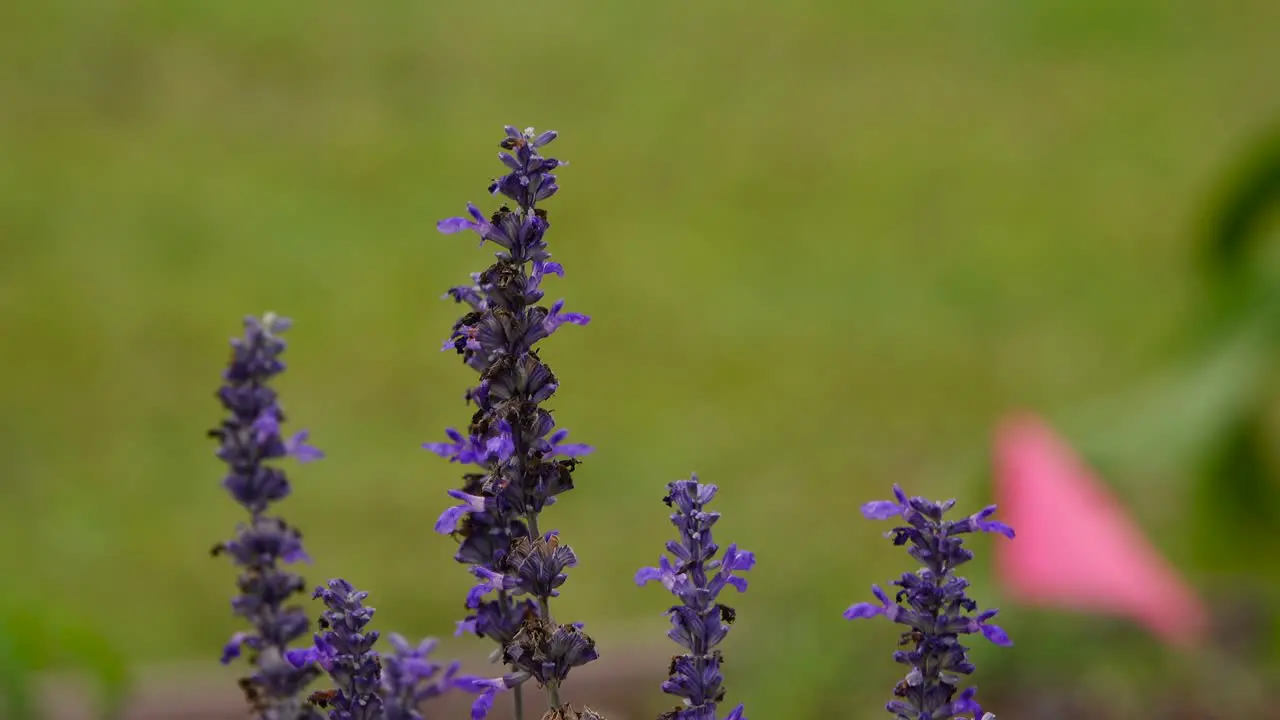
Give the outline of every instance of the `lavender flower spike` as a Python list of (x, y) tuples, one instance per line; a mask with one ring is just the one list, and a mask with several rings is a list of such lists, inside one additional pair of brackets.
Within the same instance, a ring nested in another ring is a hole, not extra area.
[(595, 643), (576, 625), (561, 625), (552, 620), (549, 605), (577, 556), (552, 533), (539, 531), (539, 513), (574, 486), (572, 474), (590, 446), (564, 442), (567, 432), (557, 428), (551, 412), (541, 406), (558, 390), (559, 381), (534, 346), (566, 324), (587, 325), (588, 316), (564, 310), (563, 300), (544, 307), (542, 283), (549, 275), (564, 276), (564, 267), (552, 260), (544, 237), (550, 225), (546, 211), (537, 205), (558, 192), (554, 170), (565, 163), (540, 153), (557, 135), (507, 127), (498, 156), (509, 172), (489, 185), (490, 194), (505, 196), (515, 206), (504, 205), (489, 217), (469, 203), (466, 216), (441, 220), (436, 227), (444, 234), (471, 231), (498, 247), (495, 263), (446, 295), (468, 308), (455, 324), (443, 349), (454, 349), (480, 380), (464, 397), (477, 408), (466, 430), (448, 429), (448, 442), (426, 443), (424, 448), (475, 470), (465, 475), (461, 489), (448, 492), (456, 503), (441, 514), (434, 529), (461, 540), (455, 559), (469, 566), (478, 581), (466, 598), (467, 617), (458, 628), (493, 640), (500, 648), (495, 655), (513, 668), (502, 681), (471, 685), (481, 695), (473, 709), (473, 717), (483, 717), (496, 692), (514, 687), (518, 719), (523, 708), (520, 684), (532, 678), (545, 688), (550, 709), (562, 707), (557, 691), (571, 668), (596, 659)]
[(325, 631), (314, 636), (314, 647), (289, 652), (288, 659), (298, 667), (317, 662), (329, 674), (337, 688), (312, 694), (311, 700), (321, 707), (328, 707), (330, 720), (384, 720), (383, 701), (380, 695), (381, 667), (377, 653), (372, 649), (379, 636), (377, 631), (363, 632), (376, 610), (362, 604), (368, 593), (356, 590), (350, 583), (342, 579), (333, 579), (324, 587), (316, 587), (313, 597), (322, 599), (326, 607), (319, 625)]
[(322, 457), (319, 451), (305, 444), (305, 430), (286, 442), (279, 432), (285, 417), (268, 382), (285, 369), (279, 358), (286, 346), (279, 336), (290, 326), (289, 320), (268, 314), (262, 320), (246, 317), (244, 336), (231, 341), (233, 352), (217, 395), (228, 415), (209, 435), (221, 442), (216, 454), (229, 468), (222, 485), (250, 514), (249, 522), (240, 526), (234, 539), (215, 546), (213, 555), (227, 554), (242, 571), (237, 581), (240, 595), (231, 602), (233, 612), (249, 621), (254, 630), (235, 634), (223, 650), (222, 663), (228, 663), (247, 647), (255, 672), (239, 681), (249, 702), (261, 720), (291, 720), (320, 717), (298, 695), (320, 672), (311, 664), (296, 666), (285, 659), (288, 646), (308, 632), (310, 620), (300, 607), (285, 604), (305, 587), (304, 580), (283, 566), (306, 559), (299, 533), (282, 519), (265, 514), (271, 504), (288, 496), (290, 488), (287, 476), (271, 462), (292, 454), (301, 462)]
[(999, 533), (1012, 540), (1015, 531), (1000, 521), (988, 520), (997, 508), (990, 506), (975, 514), (959, 520), (943, 521), (943, 515), (954, 506), (954, 499), (939, 504), (919, 497), (908, 498), (899, 486), (894, 486), (895, 500), (869, 502), (861, 509), (867, 519), (901, 518), (905, 523), (886, 534), (897, 546), (911, 544), (907, 552), (924, 566), (917, 571), (905, 573), (894, 585), (900, 587), (893, 600), (877, 584), (872, 586), (877, 603), (855, 603), (844, 612), (846, 620), (880, 616), (912, 628), (903, 634), (900, 646), (910, 648), (894, 652), (894, 660), (912, 668), (894, 690), (895, 699), (885, 706), (899, 720), (950, 720), (957, 717), (978, 720), (994, 720), (994, 714), (984, 712), (974, 699), (976, 687), (968, 687), (957, 695), (957, 686), (962, 676), (975, 670), (958, 635), (979, 633), (998, 646), (1013, 645), (1004, 630), (988, 621), (998, 613), (993, 609), (973, 615), (978, 605), (966, 595), (967, 580), (954, 574), (956, 568), (972, 559), (973, 553), (962, 546), (962, 535), (976, 531)]
[[(718, 491), (715, 485), (698, 483), (696, 473), (691, 480), (670, 482), (664, 502), (675, 510), (670, 519), (680, 534), (680, 541), (669, 541), (666, 546), (672, 558), (661, 557), (658, 567), (643, 568), (634, 576), (638, 586), (655, 579), (660, 582), (682, 602), (668, 611), (672, 626), (668, 636), (690, 652), (673, 658), (669, 670), (670, 678), (661, 685), (664, 692), (683, 698), (684, 704), (660, 716), (659, 720), (715, 720), (717, 706), (724, 698), (721, 654), (715, 647), (727, 634), (735, 616), (734, 609), (715, 601), (726, 585), (745, 593), (747, 580), (733, 573), (750, 570), (755, 564), (755, 555), (729, 544), (722, 558), (716, 559), (719, 547), (712, 538), (712, 527), (721, 515), (704, 510)], [(745, 720), (740, 704), (727, 716), (725, 720)]]

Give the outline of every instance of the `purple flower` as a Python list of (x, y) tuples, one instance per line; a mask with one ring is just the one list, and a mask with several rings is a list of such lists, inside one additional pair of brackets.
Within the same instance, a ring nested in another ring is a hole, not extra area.
[(306, 443), (307, 432), (299, 432), (287, 441), (280, 434), (285, 417), (269, 381), (286, 368), (280, 357), (287, 345), (279, 336), (291, 325), (287, 319), (268, 314), (263, 319), (245, 318), (243, 337), (231, 340), (232, 353), (217, 395), (227, 414), (220, 426), (208, 433), (220, 443), (215, 455), (228, 466), (223, 485), (233, 499), (250, 513), (249, 521), (240, 525), (234, 538), (215, 546), (214, 555), (225, 554), (242, 570), (237, 582), (240, 594), (231, 601), (232, 612), (248, 621), (253, 629), (236, 633), (223, 649), (222, 662), (227, 664), (247, 649), (255, 672), (240, 681), (249, 702), (261, 717), (314, 718), (318, 715), (301, 701), (299, 694), (320, 672), (313, 662), (295, 663), (288, 646), (308, 632), (311, 623), (301, 608), (287, 603), (306, 587), (303, 578), (284, 567), (307, 559), (299, 533), (282, 519), (265, 515), (270, 505), (287, 497), (291, 489), (285, 471), (273, 463), (289, 455), (301, 461), (319, 459), (324, 454)]
[(458, 674), (461, 665), (456, 660), (445, 665), (430, 660), (429, 656), (438, 643), (434, 638), (426, 638), (415, 646), (411, 644), (398, 634), (393, 633), (386, 636), (394, 651), (382, 657), (382, 694), (384, 705), (385, 720), (422, 720), (423, 716), (417, 711), (421, 704), (454, 688), (471, 689), (476, 678)]
[[(576, 564), (576, 554), (553, 533), (543, 536), (537, 526), (540, 512), (573, 486), (572, 474), (591, 446), (566, 442), (567, 431), (557, 428), (551, 412), (541, 406), (556, 393), (560, 383), (535, 346), (564, 325), (587, 325), (591, 318), (581, 313), (565, 311), (563, 299), (545, 307), (543, 282), (551, 275), (564, 277), (564, 266), (552, 261), (545, 239), (550, 225), (546, 211), (537, 205), (559, 191), (553, 171), (565, 163), (541, 154), (541, 149), (556, 138), (556, 132), (521, 131), (507, 125), (499, 158), (508, 171), (488, 188), (512, 201), (488, 216), (470, 202), (465, 216), (441, 220), (436, 228), (444, 234), (471, 231), (498, 247), (494, 263), (445, 295), (464, 306), (464, 314), (454, 324), (443, 349), (454, 349), (480, 379), (464, 396), (476, 409), (466, 430), (448, 429), (449, 442), (424, 444), (425, 449), (471, 468), (459, 489), (448, 492), (457, 503), (441, 512), (434, 529), (460, 541), (455, 560), (468, 565), (480, 581), (468, 593), (464, 604), (469, 613), (457, 628), (494, 640), (518, 678), (534, 677), (546, 688), (551, 708), (559, 708), (558, 687), (571, 668), (596, 658), (594, 644), (578, 626), (557, 624), (551, 618), (549, 603), (566, 579), (566, 569)], [(487, 687), (473, 709), (473, 715), (484, 715), (497, 687)]]
[(987, 519), (996, 511), (993, 505), (956, 522), (942, 519), (955, 500), (938, 503), (918, 497), (908, 498), (899, 486), (894, 485), (894, 500), (869, 502), (861, 509), (867, 519), (901, 518), (905, 524), (886, 533), (896, 546), (908, 545), (908, 554), (924, 566), (918, 571), (905, 573), (894, 583), (899, 589), (893, 598), (877, 584), (871, 587), (877, 603), (863, 602), (852, 605), (843, 613), (846, 619), (862, 619), (880, 616), (911, 629), (904, 633), (894, 660), (912, 668), (894, 692), (896, 698), (885, 706), (900, 719), (971, 717), (975, 720), (993, 720), (995, 716), (984, 712), (974, 699), (975, 688), (970, 687), (957, 694), (959, 679), (975, 669), (958, 637), (963, 634), (980, 633), (995, 645), (1008, 646), (1013, 644), (1003, 629), (989, 622), (999, 611), (992, 609), (975, 614), (978, 605), (967, 596), (968, 580), (955, 574), (956, 568), (972, 559), (974, 553), (963, 547), (963, 535), (974, 532), (995, 532), (1013, 539), (1014, 531), (1003, 523)]
[(330, 676), (336, 686), (333, 692), (312, 695), (322, 707), (328, 707), (330, 720), (381, 720), (384, 716), (381, 689), (381, 668), (378, 654), (372, 649), (379, 636), (377, 631), (364, 632), (375, 610), (362, 604), (369, 593), (357, 590), (344, 579), (333, 579), (324, 587), (317, 587), (312, 597), (322, 599), (326, 607), (320, 623), (323, 632), (316, 635), (314, 648), (305, 653), (297, 653), (290, 659), (296, 663), (317, 662)]
[[(682, 602), (668, 611), (672, 626), (668, 636), (689, 651), (672, 659), (668, 680), (662, 684), (663, 691), (684, 699), (684, 705), (663, 715), (662, 720), (714, 720), (717, 707), (724, 697), (720, 652), (714, 649), (727, 634), (736, 614), (733, 609), (717, 601), (720, 592), (729, 585), (741, 593), (747, 589), (747, 579), (734, 574), (750, 570), (755, 564), (755, 555), (730, 544), (722, 557), (717, 558), (719, 547), (712, 537), (712, 528), (721, 515), (705, 509), (718, 491), (715, 485), (698, 483), (696, 473), (692, 479), (670, 483), (664, 502), (675, 510), (670, 519), (680, 535), (680, 541), (669, 541), (666, 546), (671, 557), (661, 556), (657, 567), (642, 568), (634, 577), (638, 585), (657, 580)], [(741, 720), (743, 711), (740, 705), (727, 716), (728, 720)]]

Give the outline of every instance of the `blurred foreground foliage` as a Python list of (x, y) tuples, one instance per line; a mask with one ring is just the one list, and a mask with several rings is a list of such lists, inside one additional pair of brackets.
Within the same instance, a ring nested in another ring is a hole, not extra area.
[(40, 696), (41, 688), (37, 682), (38, 674), (54, 670), (83, 672), (94, 684), (98, 717), (109, 720), (119, 717), (130, 687), (130, 672), (127, 657), (89, 621), (68, 611), (56, 602), (29, 598), (21, 602), (11, 595), (0, 594), (0, 711), (0, 717), (16, 720), (34, 720), (45, 716), (39, 711), (47, 698)]

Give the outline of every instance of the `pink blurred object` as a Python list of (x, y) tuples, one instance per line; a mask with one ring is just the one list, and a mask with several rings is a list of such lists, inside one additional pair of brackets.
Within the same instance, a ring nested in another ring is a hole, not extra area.
[(1009, 418), (998, 428), (995, 451), (996, 497), (1001, 519), (1016, 529), (1015, 541), (995, 543), (997, 577), (1011, 598), (1027, 604), (1122, 616), (1138, 621), (1167, 644), (1186, 648), (1201, 643), (1208, 625), (1208, 613), (1203, 602), (1167, 560), (1151, 544), (1120, 502), (1090, 471), (1066, 443), (1034, 415)]

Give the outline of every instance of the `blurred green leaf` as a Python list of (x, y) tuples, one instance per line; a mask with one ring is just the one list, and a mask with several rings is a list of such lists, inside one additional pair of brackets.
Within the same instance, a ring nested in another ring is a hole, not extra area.
[(49, 659), (48, 650), (48, 624), (45, 615), (28, 604), (14, 602), (0, 608), (3, 623), (0, 627), (0, 660), (5, 699), (6, 716), (20, 720), (37, 717), (32, 682), (34, 673), (46, 668)]
[(1197, 351), (1124, 393), (1094, 401), (1077, 409), (1064, 423), (1070, 437), (1077, 438), (1079, 447), (1098, 467), (1134, 482), (1164, 482), (1171, 477), (1187, 477), (1186, 469), (1202, 466), (1244, 415), (1254, 412), (1274, 360), (1276, 331), (1280, 324), (1280, 295), (1256, 304), (1248, 315), (1205, 339)]
[(119, 717), (129, 685), (128, 664), (123, 654), (94, 626), (54, 605), (20, 601), (10, 597), (6, 605), (0, 606), (0, 689), (3, 693), (5, 717), (20, 720), (38, 717), (32, 682), (36, 673), (53, 670), (83, 671), (91, 675), (97, 686), (99, 717), (107, 719)]
[(65, 623), (57, 629), (55, 637), (60, 659), (68, 665), (91, 673), (98, 683), (100, 716), (105, 720), (120, 717), (130, 680), (127, 659), (102, 633), (89, 625), (77, 621)]
[(1203, 261), (1210, 275), (1220, 285), (1229, 286), (1245, 272), (1249, 264), (1252, 245), (1262, 240), (1261, 229), (1269, 214), (1280, 209), (1280, 125), (1248, 149), (1233, 171), (1209, 214)]
[(11, 619), (6, 612), (0, 627), (0, 692), (4, 717), (16, 720), (23, 720), (34, 717), (33, 704), (31, 696), (31, 668), (27, 658), (21, 651)]

